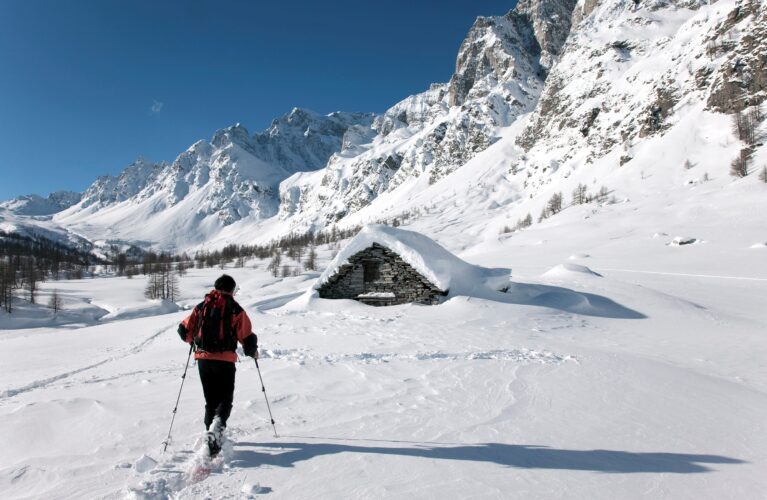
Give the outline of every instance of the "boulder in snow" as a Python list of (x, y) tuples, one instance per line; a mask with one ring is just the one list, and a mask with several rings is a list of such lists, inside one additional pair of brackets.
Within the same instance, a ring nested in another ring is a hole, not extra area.
[(695, 244), (700, 241), (695, 238), (690, 237), (686, 237), (676, 236), (669, 244), (669, 246), (681, 246)]

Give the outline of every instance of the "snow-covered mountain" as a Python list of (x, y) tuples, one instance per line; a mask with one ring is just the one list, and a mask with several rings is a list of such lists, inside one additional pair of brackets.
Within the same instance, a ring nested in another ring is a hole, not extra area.
[(332, 154), (343, 149), (347, 132), (353, 135), (355, 130), (369, 128), (375, 115), (368, 113), (335, 113), (325, 116), (297, 108), (286, 115), (274, 121), (267, 130), (252, 135), (239, 124), (217, 131), (209, 141), (198, 141), (171, 163), (153, 163), (141, 158), (125, 168), (119, 175), (99, 177), (83, 194), (79, 202), (55, 215), (54, 220), (59, 224), (97, 240), (132, 240), (160, 246), (189, 246), (201, 243), (224, 227), (243, 219), (256, 221), (276, 215), (278, 207), (278, 187), (280, 182), (296, 172), (321, 168)]
[(501, 129), (510, 125), (521, 115), (534, 109), (544, 85), (547, 73), (558, 57), (569, 30), (574, 0), (547, 0), (539, 2), (525, 1), (503, 17), (478, 17), (459, 50), (455, 72), (448, 83), (432, 85), (428, 91), (405, 99), (388, 110), (372, 124), (376, 134), (369, 143), (347, 153), (333, 155), (325, 169), (310, 176), (297, 176), (283, 184), (283, 215), (309, 220), (314, 226), (337, 220), (369, 204), (379, 196), (423, 176), (430, 185), (447, 176), (497, 140)]
[[(727, 189), (745, 189), (758, 182), (756, 174), (739, 181), (729, 175), (729, 163), (740, 154), (754, 173), (767, 159), (762, 143), (746, 144), (732, 132), (732, 112), (754, 110), (767, 96), (767, 11), (762, 1), (748, 0), (524, 0), (505, 16), (477, 18), (460, 48), (451, 80), (400, 101), (382, 115), (335, 113), (324, 117), (298, 108), (276, 121), (266, 131), (251, 135), (239, 124), (216, 132), (210, 141), (198, 141), (169, 165), (138, 160), (116, 177), (100, 177), (74, 205), (52, 216), (55, 223), (93, 240), (130, 240), (156, 246), (183, 248), (263, 241), (294, 231), (318, 230), (331, 224), (349, 225), (378, 220), (444, 218), (446, 226), (467, 237), (513, 224), (528, 213), (541, 214), (553, 193), (570, 193), (579, 185), (592, 197), (602, 185), (617, 199), (647, 199), (648, 206), (683, 197), (694, 207), (705, 196), (721, 195)], [(754, 203), (747, 195), (739, 202)], [(689, 187), (704, 186), (691, 194)]]
[(51, 193), (45, 197), (36, 194), (32, 194), (20, 196), (11, 200), (0, 202), (0, 208), (11, 211), (18, 215), (39, 216), (44, 216), (54, 214), (70, 207), (80, 201), (82, 194), (69, 191), (58, 191)]
[[(720, 191), (736, 181), (728, 175), (730, 162), (746, 147), (733, 134), (731, 112), (754, 107), (765, 99), (765, 43), (765, 5), (756, 1), (665, 1), (604, 0), (572, 2), (562, 1), (522, 2), (504, 18), (479, 18), (461, 47), (454, 76), (448, 85), (435, 85), (427, 92), (404, 100), (376, 121), (378, 135), (355, 156), (334, 155), (324, 171), (294, 177), (282, 184), (283, 215), (297, 227), (322, 225), (338, 220), (351, 224), (380, 219), (450, 213), (455, 231), (512, 225), (529, 212), (541, 213), (553, 193), (570, 193), (580, 184), (593, 196), (603, 184), (616, 197), (648, 196), (661, 205), (665, 196), (689, 196), (675, 191), (714, 178), (709, 188)], [(764, 163), (765, 151), (758, 143), (749, 150), (752, 172)], [(746, 183), (759, 182), (753, 174)]]

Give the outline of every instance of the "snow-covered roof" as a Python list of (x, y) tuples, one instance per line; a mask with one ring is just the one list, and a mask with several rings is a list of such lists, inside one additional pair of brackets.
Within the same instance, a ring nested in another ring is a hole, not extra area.
[(376, 224), (372, 224), (364, 227), (338, 254), (321, 275), (313, 288), (318, 289), (337, 273), (340, 267), (348, 263), (351, 257), (376, 243), (396, 253), (406, 262), (438, 288), (453, 295), (469, 294), (480, 286), (498, 290), (508, 285), (512, 270), (505, 268), (486, 268), (469, 264), (456, 256), (425, 235), (412, 231)]

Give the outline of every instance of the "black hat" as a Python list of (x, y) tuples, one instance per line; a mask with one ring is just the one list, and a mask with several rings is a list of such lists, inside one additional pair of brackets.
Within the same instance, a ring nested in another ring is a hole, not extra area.
[(214, 285), (215, 289), (221, 291), (229, 293), (233, 293), (236, 287), (236, 283), (234, 279), (229, 275), (223, 274), (216, 280)]

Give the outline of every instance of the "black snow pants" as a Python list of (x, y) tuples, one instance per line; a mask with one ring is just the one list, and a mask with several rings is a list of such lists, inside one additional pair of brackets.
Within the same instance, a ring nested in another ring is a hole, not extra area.
[(207, 430), (217, 415), (220, 419), (224, 428), (231, 413), (235, 381), (235, 364), (229, 361), (211, 360), (201, 359), (197, 362), (205, 399), (205, 417), (204, 422)]

